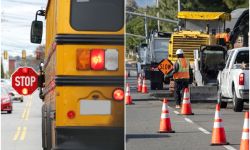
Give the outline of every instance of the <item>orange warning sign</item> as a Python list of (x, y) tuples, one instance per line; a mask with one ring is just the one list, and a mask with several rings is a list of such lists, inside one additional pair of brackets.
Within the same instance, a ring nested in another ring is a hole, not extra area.
[(162, 60), (159, 64), (158, 67), (158, 68), (162, 73), (166, 75), (172, 71), (173, 69), (173, 65), (171, 61), (167, 59)]

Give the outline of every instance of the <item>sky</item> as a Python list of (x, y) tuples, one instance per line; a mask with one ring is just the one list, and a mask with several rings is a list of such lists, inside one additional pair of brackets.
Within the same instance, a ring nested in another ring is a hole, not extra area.
[(136, 0), (137, 4), (142, 7), (144, 7), (148, 5), (149, 6), (150, 5), (154, 5), (152, 4), (156, 3), (156, 0)]
[[(1, 0), (1, 51), (6, 50), (8, 51), (9, 55), (15, 56), (19, 55), (20, 57), (21, 55), (22, 50), (26, 50), (27, 55), (32, 54), (33, 54), (35, 49), (38, 45), (39, 44), (34, 44), (30, 43), (30, 29), (32, 21), (35, 19), (35, 15), (36, 11), (42, 8), (46, 8), (46, 6), (47, 0)], [(46, 20), (42, 17), (38, 17), (39, 20), (45, 21)], [(43, 39), (42, 43), (44, 43), (45, 39), (43, 36)], [(44, 30), (45, 28), (45, 23), (44, 25)], [(44, 36), (45, 34), (42, 35)]]

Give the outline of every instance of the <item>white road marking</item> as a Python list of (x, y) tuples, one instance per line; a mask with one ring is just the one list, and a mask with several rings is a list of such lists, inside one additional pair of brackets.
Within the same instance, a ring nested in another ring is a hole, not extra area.
[(210, 132), (201, 127), (197, 128), (204, 133), (207, 134), (212, 134)]
[(178, 111), (174, 111), (175, 114), (179, 114), (179, 112)]
[(228, 145), (223, 146), (228, 150), (238, 150), (233, 147), (229, 145)]
[(192, 120), (188, 118), (184, 118), (187, 122), (192, 123), (194, 122)]

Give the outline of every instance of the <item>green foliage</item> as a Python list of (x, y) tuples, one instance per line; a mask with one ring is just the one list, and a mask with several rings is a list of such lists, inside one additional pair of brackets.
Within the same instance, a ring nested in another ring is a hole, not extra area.
[[(249, 6), (249, 1), (247, 0), (191, 0), (193, 1), (187, 0), (181, 0), (181, 10), (190, 11), (203, 11), (216, 12), (214, 11), (221, 12), (226, 12), (230, 13), (233, 10), (239, 8), (248, 8)], [(156, 6), (152, 6), (145, 8), (141, 8), (136, 4), (135, 0), (127, 0), (127, 10), (130, 11), (142, 13), (147, 13), (147, 15), (156, 16), (157, 16), (157, 12), (159, 12), (159, 17), (161, 18), (165, 18), (177, 20), (177, 0), (159, 0), (159, 8), (154, 7)], [(137, 17), (130, 15), (126, 15), (127, 19), (126, 20), (126, 32), (129, 33), (140, 35), (144, 36), (145, 35), (144, 18), (142, 17)], [(135, 47), (139, 45), (142, 40), (142, 39), (135, 37), (130, 36), (126, 36), (126, 45), (127, 51), (130, 50), (134, 50)], [(161, 21), (160, 23), (160, 27), (161, 31), (166, 32), (172, 32), (175, 26), (177, 25), (170, 23), (165, 23)], [(148, 32), (153, 31), (151, 30), (157, 29), (157, 21), (152, 19), (148, 19), (147, 21), (148, 25)]]

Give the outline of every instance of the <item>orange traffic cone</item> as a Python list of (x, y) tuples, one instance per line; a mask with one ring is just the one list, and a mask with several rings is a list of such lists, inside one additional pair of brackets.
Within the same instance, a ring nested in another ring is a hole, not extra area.
[(249, 150), (249, 112), (245, 112), (245, 116), (243, 128), (241, 142), (240, 146), (240, 150)]
[(137, 92), (141, 92), (142, 90), (141, 77), (139, 75), (138, 79)]
[(130, 88), (128, 83), (126, 84), (126, 88), (125, 99), (126, 105), (130, 105), (133, 104), (132, 99), (130, 93)]
[(147, 90), (146, 81), (144, 77), (143, 79), (142, 92), (143, 93), (148, 93), (148, 88)]
[(190, 99), (189, 89), (187, 88), (184, 89), (184, 93), (181, 109), (181, 114), (184, 115), (193, 115), (191, 106)]
[(171, 125), (170, 117), (168, 107), (168, 101), (165, 97), (163, 100), (162, 111), (161, 115), (160, 128), (158, 132), (161, 133), (173, 133), (176, 132), (172, 130)]
[(211, 145), (225, 145), (229, 144), (226, 140), (226, 136), (224, 128), (222, 123), (223, 121), (220, 117), (220, 105), (218, 104), (216, 104), (216, 109), (215, 113), (214, 124), (212, 132), (212, 138)]

